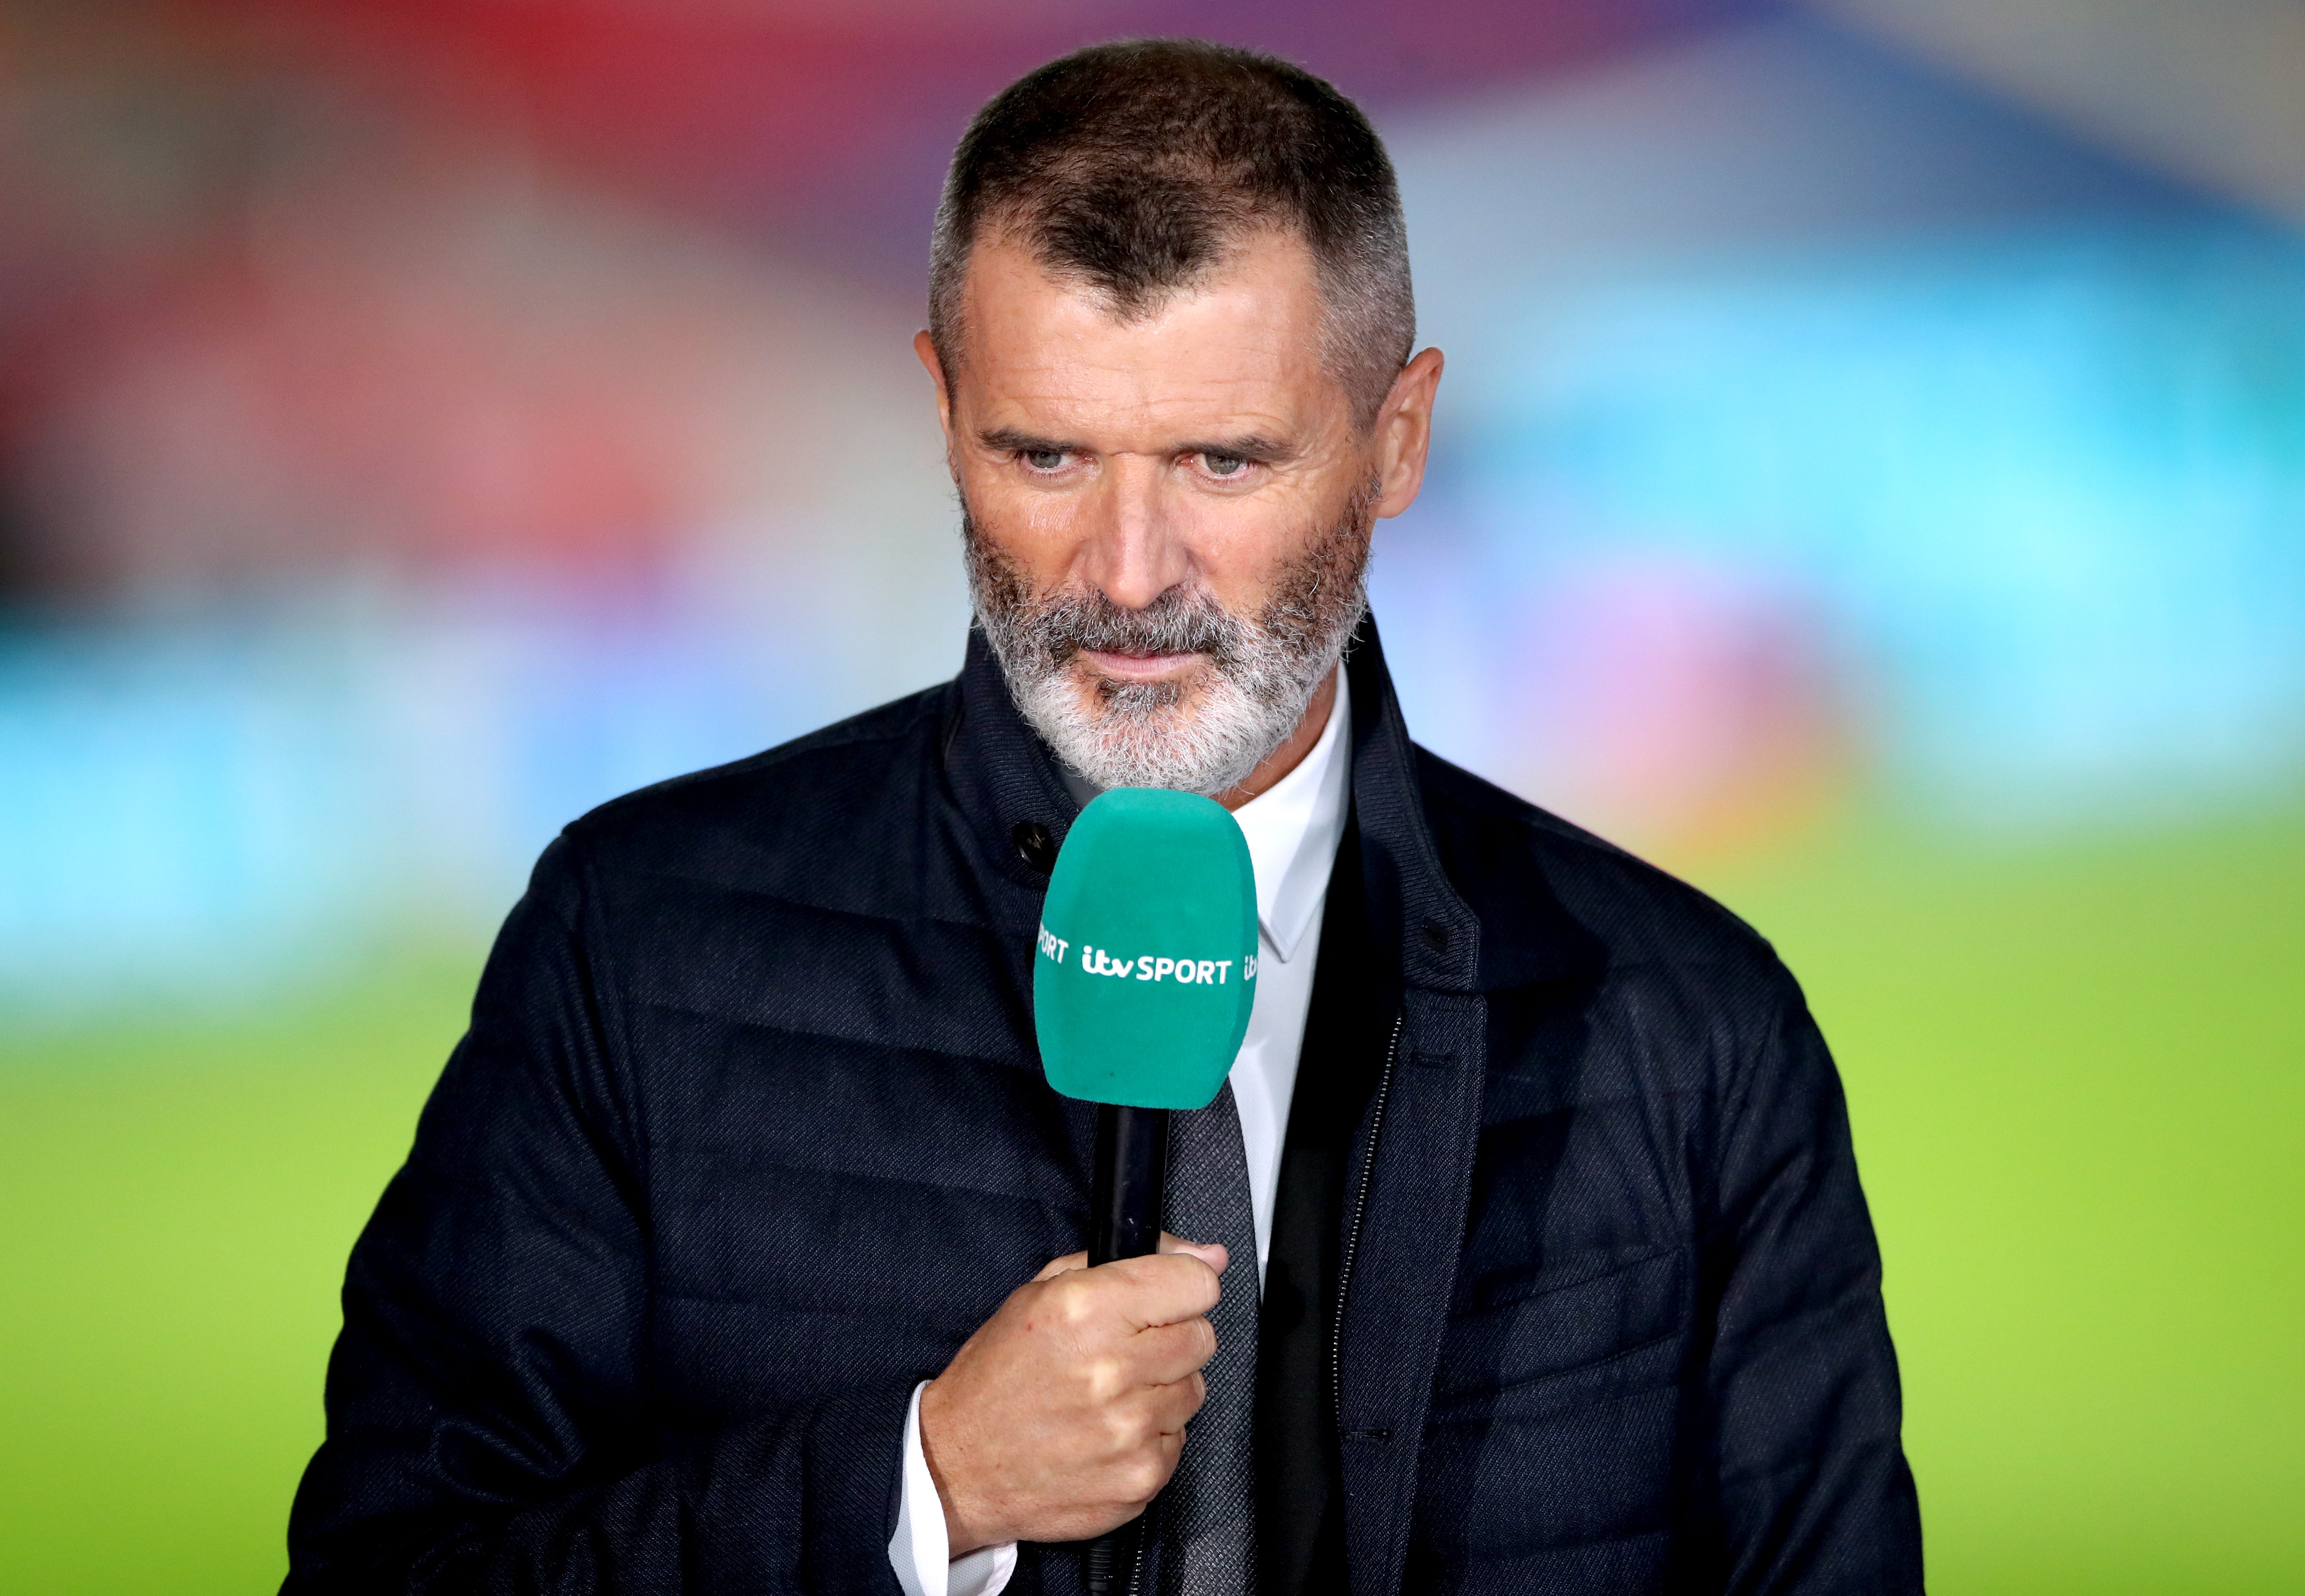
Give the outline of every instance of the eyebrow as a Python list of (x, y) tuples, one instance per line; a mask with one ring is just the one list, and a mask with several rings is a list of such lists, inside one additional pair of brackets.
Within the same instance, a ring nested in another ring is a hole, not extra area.
[(998, 428), (982, 430), (978, 435), (979, 443), (989, 450), (1006, 453), (1086, 453), (1084, 446), (1073, 442), (1048, 437), (1011, 428)]
[[(1179, 454), (1205, 454), (1268, 464), (1285, 463), (1297, 457), (1302, 451), (1294, 444), (1251, 433), (1228, 438), (1187, 441), (1173, 446), (1172, 453)], [(983, 429), (977, 435), (980, 444), (989, 450), (1005, 453), (1090, 453), (1081, 443), (1033, 434), (1012, 427)]]
[(1176, 452), (1187, 454), (1205, 454), (1269, 464), (1284, 463), (1296, 458), (1301, 451), (1294, 444), (1257, 434), (1246, 434), (1227, 439), (1188, 442), (1178, 446)]

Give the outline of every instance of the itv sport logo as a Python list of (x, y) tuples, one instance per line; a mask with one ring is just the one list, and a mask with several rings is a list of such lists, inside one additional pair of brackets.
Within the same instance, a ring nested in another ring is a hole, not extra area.
[[(1110, 950), (1083, 944), (1075, 967), (1090, 975), (1151, 982), (1171, 981), (1184, 985), (1227, 986), (1234, 965), (1238, 963), (1244, 983), (1255, 980), (1257, 958), (1253, 953), (1239, 959), (1200, 959), (1187, 955), (1135, 955), (1116, 958)], [(1064, 965), (1074, 945), (1070, 939), (1057, 937), (1043, 921), (1038, 930), (1038, 955), (1058, 965)]]

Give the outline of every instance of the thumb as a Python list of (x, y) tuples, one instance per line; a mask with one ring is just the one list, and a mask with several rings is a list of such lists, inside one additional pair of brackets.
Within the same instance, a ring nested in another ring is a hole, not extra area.
[(1162, 1232), (1157, 1250), (1161, 1253), (1186, 1253), (1198, 1258), (1214, 1272), (1221, 1276), (1229, 1265), (1229, 1249), (1222, 1244), (1193, 1242)]

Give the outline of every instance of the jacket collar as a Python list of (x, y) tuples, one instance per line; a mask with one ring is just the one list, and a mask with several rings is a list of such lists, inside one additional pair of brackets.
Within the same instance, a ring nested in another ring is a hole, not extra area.
[(1458, 993), (1478, 990), (1482, 927), (1476, 914), (1447, 880), (1425, 809), (1419, 777), (1419, 752), (1409, 740), (1372, 615), (1365, 617), (1346, 652), (1352, 709), (1353, 798), (1363, 852), (1363, 870), (1373, 926), (1380, 947), (1393, 955), (1406, 985)]
[(979, 843), (980, 853), (1003, 879), (1039, 894), (1044, 889), (1056, 853), (1080, 810), (1063, 783), (1055, 758), (1016, 709), (998, 661), (981, 628), (971, 625), (963, 670), (949, 689), (942, 743), (948, 780)]

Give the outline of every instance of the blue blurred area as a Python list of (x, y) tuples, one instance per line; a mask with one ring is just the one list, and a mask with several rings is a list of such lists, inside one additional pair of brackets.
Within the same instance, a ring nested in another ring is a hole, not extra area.
[(755, 751), (846, 709), (775, 635), (733, 629), (702, 603), (669, 607), (595, 595), (542, 601), (532, 592), (515, 601), (465, 593), (455, 603), (275, 607), (170, 624), (18, 631), (0, 666), (0, 994), (23, 1014), (88, 1014), (124, 998), (244, 1000), (336, 972), (385, 930), (464, 937), (502, 915), (539, 851), (567, 819), (621, 792)]
[(200, 985), (258, 964), (288, 964), (301, 938), (336, 928), (352, 892), (346, 837), (376, 830), (379, 806), (359, 780), (347, 684), (310, 670), (267, 671), (244, 642), (200, 634), (170, 636), (116, 632), (66, 637), (31, 632), (11, 639), (0, 677), (0, 958), (13, 997), (78, 1006), (141, 974)]
[(1742, 573), (1800, 594), (1860, 666), (1882, 792), (1933, 818), (1994, 828), (2181, 814), (2287, 781), (2305, 747), (2305, 252), (2292, 238), (2232, 221), (2151, 229), (2076, 226), (1799, 253), (1636, 274), (1578, 289), (1495, 327), (1491, 363), (1510, 374), (1458, 405), (1458, 429), (1437, 472), (1484, 574), (1535, 596), (1626, 562)]
[[(2241, 809), (2293, 790), (2305, 746), (2305, 253), (2295, 230), (1872, 42), (1792, 16), (1702, 27), (1694, 20), (1452, 98), (1432, 87), (1380, 107), (1401, 169), (1427, 335), (1450, 352), (1439, 445), (1425, 501), (1381, 536), (1374, 589), (1413, 726), (1441, 752), (1676, 863), (1799, 835), (1852, 803), (1891, 808), (1951, 837), (2036, 837)], [(927, 386), (908, 364), (917, 259), (837, 269), (554, 163), (498, 122), (372, 86), (316, 145), (289, 123), (282, 161), (230, 181), (138, 157), (140, 179), (183, 200), (124, 225), (101, 116), (71, 164), (14, 149), (0, 208), (38, 222), (7, 257), (6, 347), (20, 358), (4, 478), (33, 579), (0, 650), (0, 1002), (17, 1014), (88, 1012), (143, 993), (260, 994), (350, 958), (383, 927), (488, 925), (558, 825), (622, 790), (750, 751), (949, 672), (965, 615)], [(57, 283), (84, 258), (103, 327)], [(199, 276), (217, 239), (238, 265)]]

